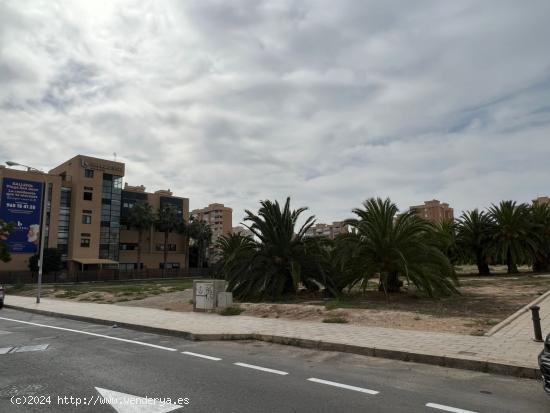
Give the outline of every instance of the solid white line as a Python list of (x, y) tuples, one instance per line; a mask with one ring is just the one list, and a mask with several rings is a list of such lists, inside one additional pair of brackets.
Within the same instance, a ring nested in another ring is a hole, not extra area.
[(127, 339), (105, 335), (84, 331), (66, 328), (48, 325), (36, 323), (13, 319), (2, 317), (0, 319), (15, 322), (31, 325), (35, 326), (60, 330), (83, 334), (98, 337), (129, 343), (141, 345), (164, 350), (171, 351), (178, 351), (174, 348), (170, 348), (158, 345)]
[(210, 360), (219, 361), (223, 359), (211, 356), (201, 354), (187, 351), (185, 351), (181, 353), (184, 354), (197, 357), (198, 357)]
[(377, 391), (359, 387), (343, 384), (331, 381), (324, 380), (316, 378), (310, 378), (306, 380), (313, 382), (324, 384), (345, 389), (352, 390), (369, 394), (374, 395), (378, 394), (379, 392)]
[(234, 365), (253, 369), (281, 375), (287, 375), (288, 373), (283, 371), (271, 369), (254, 365), (244, 363), (236, 362), (238, 363), (234, 363)]
[(445, 411), (456, 413), (477, 413), (472, 411), (453, 407), (442, 405), (434, 403), (427, 403), (426, 406), (429, 407)]

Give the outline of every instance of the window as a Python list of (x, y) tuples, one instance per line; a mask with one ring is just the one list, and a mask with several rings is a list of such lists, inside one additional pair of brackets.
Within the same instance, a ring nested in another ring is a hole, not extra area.
[[(166, 264), (166, 269), (180, 269), (180, 263), (174, 262), (176, 263), (172, 263), (168, 262)], [(163, 269), (164, 265), (164, 263), (159, 263), (159, 268), (162, 269)]]
[(90, 169), (85, 169), (85, 177), (89, 178), (93, 178), (94, 176), (94, 170)]
[(121, 251), (122, 250), (136, 250), (138, 246), (138, 244), (136, 243), (120, 243), (119, 247)]
[[(170, 251), (176, 251), (176, 244), (168, 244), (166, 245), (167, 249), (165, 250)], [(156, 244), (156, 251), (164, 251), (164, 244)]]
[(80, 246), (85, 248), (89, 248), (90, 246), (91, 240), (88, 238), (81, 238), (81, 241)]
[(86, 200), (91, 201), (92, 199), (93, 193), (91, 192), (85, 191), (83, 194), (83, 199)]
[(92, 220), (92, 216), (91, 215), (83, 214), (82, 217), (82, 223), (85, 224), (91, 224)]

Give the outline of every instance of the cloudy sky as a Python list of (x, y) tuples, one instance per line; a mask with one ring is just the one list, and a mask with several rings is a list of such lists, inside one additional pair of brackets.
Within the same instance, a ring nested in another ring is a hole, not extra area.
[(390, 196), (402, 209), (434, 197), (450, 203), (457, 210), (486, 206), (501, 199), (528, 200), (550, 192), (550, 1), (418, 1), (274, 1), (137, 0), (123, 1), (45, 1), (5, 0), (0, 2), (0, 160), (14, 160), (46, 170), (79, 153), (113, 160), (113, 151), (126, 165), (126, 181), (131, 185), (143, 184), (150, 190), (170, 188), (177, 195), (189, 197), (192, 209), (219, 201), (234, 208), (234, 224), (242, 218), (244, 208), (256, 209), (259, 200), (292, 198), (294, 206), (309, 206), (320, 222), (349, 218), (349, 211), (370, 196)]

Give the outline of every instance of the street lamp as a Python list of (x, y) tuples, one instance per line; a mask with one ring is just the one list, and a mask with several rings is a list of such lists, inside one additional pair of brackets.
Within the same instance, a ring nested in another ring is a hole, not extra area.
[[(37, 290), (36, 303), (40, 303), (40, 298), (42, 282), (43, 266), (44, 249), (45, 237), (45, 231), (47, 212), (47, 202), (46, 198), (48, 193), (46, 190), (47, 182), (44, 178), (43, 184), (44, 184), (42, 192), (42, 216), (40, 226), (40, 241), (39, 254), (38, 269)], [(26, 168), (28, 172), (43, 172), (35, 168), (12, 161), (6, 161), (5, 163), (9, 166), (22, 166)]]

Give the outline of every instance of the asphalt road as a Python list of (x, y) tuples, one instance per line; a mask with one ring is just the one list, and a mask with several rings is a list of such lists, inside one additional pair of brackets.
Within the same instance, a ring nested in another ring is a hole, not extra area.
[[(539, 381), (512, 378), (460, 370), (331, 352), (323, 352), (258, 342), (193, 342), (182, 339), (2, 309), (0, 313), (0, 412), (162, 412), (167, 411), (184, 412), (444, 412), (466, 413), (471, 412), (550, 412), (550, 397), (543, 392)], [(154, 406), (151, 399), (137, 399), (127, 395), (159, 399)], [(161, 401), (181, 404), (181, 407), (161, 405)]]

